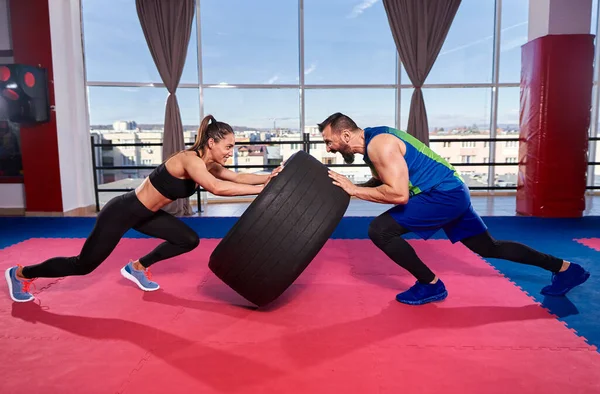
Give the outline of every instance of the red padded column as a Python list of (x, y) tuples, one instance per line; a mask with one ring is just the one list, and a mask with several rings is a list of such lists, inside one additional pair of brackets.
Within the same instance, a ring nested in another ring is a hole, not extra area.
[(594, 46), (592, 35), (547, 35), (523, 45), (522, 55), (519, 168), (517, 198), (517, 213), (530, 216), (549, 217), (581, 217), (585, 208), (585, 193), (587, 164), (588, 132), (590, 117), (593, 76)]
[[(47, 123), (31, 126), (21, 126), (20, 130), (25, 194), (25, 207), (27, 212), (63, 212), (58, 149), (58, 140), (55, 113), (51, 110), (51, 120)], [(10, 0), (10, 12), (14, 59), (15, 63), (45, 67), (48, 71), (48, 79), (50, 104), (54, 106), (54, 99), (51, 37), (48, 0)]]

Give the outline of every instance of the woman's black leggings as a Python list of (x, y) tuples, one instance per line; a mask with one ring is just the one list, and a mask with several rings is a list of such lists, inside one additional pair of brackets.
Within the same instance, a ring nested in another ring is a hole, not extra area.
[[(371, 222), (368, 233), (371, 240), (389, 257), (399, 265), (407, 270), (422, 283), (429, 283), (434, 280), (435, 274), (422, 262), (408, 242), (401, 237), (410, 231), (395, 221), (390, 214), (384, 213)], [(485, 258), (497, 258), (540, 267), (553, 272), (558, 272), (561, 268), (564, 261), (553, 256), (542, 253), (522, 244), (510, 241), (496, 241), (487, 231), (481, 234), (467, 238), (461, 241), (466, 246), (475, 253)]]
[(103, 208), (98, 215), (94, 228), (85, 242), (79, 255), (70, 257), (55, 257), (36, 265), (24, 267), (22, 273), (24, 277), (31, 279), (41, 277), (51, 278), (90, 274), (110, 255), (126, 232), (132, 228), (144, 234), (166, 240), (147, 255), (138, 260), (144, 267), (148, 267), (155, 263), (190, 251), (197, 247), (199, 243), (199, 238), (195, 231), (175, 217), (161, 210), (154, 212), (145, 207), (139, 200), (133, 191), (112, 199)]

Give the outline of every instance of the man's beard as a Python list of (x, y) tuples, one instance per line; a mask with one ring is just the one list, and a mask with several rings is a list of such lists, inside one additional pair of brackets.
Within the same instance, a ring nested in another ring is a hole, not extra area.
[(330, 152), (334, 153), (338, 153), (338, 152), (342, 155), (344, 160), (346, 164), (351, 164), (353, 163), (355, 158), (353, 153), (352, 150), (349, 145), (345, 145), (345, 146), (338, 150), (333, 150)]
[(353, 164), (355, 157), (354, 153), (353, 153), (350, 151), (343, 151), (345, 152), (340, 152), (342, 155), (346, 164)]

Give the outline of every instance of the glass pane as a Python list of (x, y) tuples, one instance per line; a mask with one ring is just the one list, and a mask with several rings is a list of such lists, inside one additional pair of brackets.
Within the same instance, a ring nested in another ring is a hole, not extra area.
[[(410, 111), (410, 107), (412, 96), (414, 92), (414, 88), (401, 88), (400, 109), (400, 129), (406, 131), (407, 131), (407, 127)], [(427, 107), (427, 102), (426, 105)]]
[(23, 174), (21, 152), (20, 129), (18, 124), (6, 121), (0, 121), (0, 178), (5, 177), (21, 177)]
[(214, 0), (201, 0), (202, 49), (203, 83), (286, 84), (298, 83), (299, 70), (298, 49), (298, 3), (294, 1), (264, 0), (257, 2), (241, 0), (222, 1)]
[[(101, 206), (114, 197), (122, 194), (139, 186), (152, 170), (162, 162), (162, 146), (158, 145), (134, 146), (124, 146), (120, 144), (162, 144), (162, 130), (148, 131), (113, 132), (104, 130), (96, 130), (91, 133), (95, 138), (95, 143), (112, 144), (116, 146), (95, 147), (96, 165), (100, 167), (122, 167), (147, 166), (148, 168), (140, 169), (136, 168), (126, 169), (102, 169), (97, 172), (98, 185), (100, 190), (99, 197)], [(184, 131), (184, 142), (190, 143), (195, 141), (196, 131)], [(107, 189), (124, 189), (121, 191), (101, 191)]]
[[(489, 139), (491, 88), (461, 88), (429, 89), (425, 88), (423, 91), (428, 119), (430, 135), (430, 148), (455, 166), (469, 186), (487, 186), (489, 155), (489, 141), (462, 141), (466, 139)], [(408, 121), (410, 104), (414, 89), (402, 89), (401, 94), (401, 128), (406, 130)], [(453, 139), (456, 141), (435, 142), (436, 139)], [(471, 163), (481, 163), (481, 166), (464, 165)]]
[(382, 1), (330, 0), (304, 0), (305, 70), (305, 84), (371, 84), (396, 83), (396, 49)]
[[(495, 10), (495, 0), (463, 0), (456, 15), (442, 48), (427, 79), (425, 84), (452, 83), (492, 83), (493, 45)], [(403, 67), (402, 74), (402, 83), (411, 83)]]
[(598, 6), (598, 0), (593, 0), (592, 2), (591, 19), (590, 30), (590, 34), (596, 35), (597, 33), (597, 26)]
[[(237, 89), (209, 88), (204, 90), (205, 114), (212, 114), (217, 120), (229, 123), (235, 131), (237, 145), (233, 156), (228, 164), (233, 165), (254, 166), (250, 168), (231, 169), (239, 172), (262, 173), (272, 172), (271, 166), (275, 166), (291, 156), (292, 151), (302, 150), (302, 136), (299, 129), (299, 97), (297, 89)], [(242, 145), (246, 141), (264, 141), (265, 145)], [(207, 194), (209, 201), (225, 198)], [(279, 141), (296, 142), (288, 144), (272, 144)]]
[[(89, 87), (89, 102), (90, 122), (92, 130), (127, 131), (139, 129), (144, 131), (149, 130), (162, 132), (164, 124), (165, 108), (168, 93), (165, 88), (144, 87), (140, 88), (126, 87)], [(179, 88), (176, 93), (185, 130), (191, 130), (196, 131), (199, 125), (199, 91), (195, 88)]]
[[(589, 141), (589, 151), (588, 162), (600, 163), (600, 141)], [(591, 180), (587, 183), (596, 186), (600, 186), (600, 165), (593, 166), (589, 166), (588, 169), (590, 171), (594, 171), (594, 176), (589, 178)], [(595, 154), (592, 153), (595, 147)], [(591, 177), (591, 174), (587, 175)]]
[(496, 142), (496, 155), (495, 162), (500, 164), (495, 167), (495, 175), (494, 186), (516, 186), (517, 182), (519, 151), (519, 142), (517, 141), (519, 137), (517, 130), (499, 130), (497, 134), (497, 138), (508, 141), (502, 141)]
[[(453, 135), (489, 135), (491, 95), (491, 88), (441, 88), (437, 89), (425, 88), (423, 92), (430, 133), (449, 133)], [(408, 115), (413, 89), (401, 89), (401, 106), (402, 110), (401, 125), (405, 129), (408, 121)]]
[[(317, 126), (330, 115), (336, 112), (341, 112), (352, 118), (357, 124), (361, 128), (385, 125), (393, 128), (395, 124), (395, 89), (331, 89), (315, 90), (311, 89), (306, 91), (306, 129), (311, 135), (311, 141), (315, 141), (314, 150), (312, 144), (310, 153), (325, 165), (345, 164), (340, 154), (327, 153)], [(366, 167), (355, 167), (335, 167), (336, 171), (349, 177), (353, 182), (358, 183), (368, 180), (371, 176), (370, 170)], [(356, 154), (354, 165), (364, 165), (363, 156)]]
[[(89, 97), (91, 132), (97, 142), (107, 144), (162, 144), (167, 90), (162, 88), (89, 87)], [(148, 169), (139, 169), (99, 170), (98, 175), (98, 182), (100, 189), (131, 189), (137, 187), (152, 170), (162, 162), (162, 146), (114, 146), (114, 147), (96, 147), (96, 162), (98, 166), (108, 167), (117, 166), (148, 166)], [(177, 93), (184, 129), (184, 142), (189, 143), (194, 142), (199, 124), (199, 102), (198, 89), (187, 89), (179, 88)], [(102, 204), (121, 192), (102, 192), (99, 196)]]
[(498, 103), (497, 124), (499, 130), (506, 131), (519, 131), (520, 113), (520, 87), (500, 87), (498, 94)]
[(205, 115), (212, 114), (217, 120), (229, 123), (235, 129), (241, 131), (252, 131), (271, 132), (275, 131), (280, 134), (289, 133), (299, 133), (299, 95), (297, 89), (242, 89), (220, 88), (205, 88), (204, 93), (204, 99)]
[(505, 165), (501, 166), (497, 165), (495, 167), (495, 177), (494, 181), (493, 186), (498, 187), (512, 188), (516, 188), (517, 184), (518, 174), (518, 165)]
[[(592, 100), (591, 104), (592, 108), (590, 110), (590, 115), (589, 136), (593, 137), (599, 133), (598, 127), (597, 125), (594, 129), (593, 125), (595, 113), (594, 109), (598, 110), (598, 107), (597, 109), (598, 104), (596, 98), (597, 91), (598, 87), (599, 86), (595, 83), (592, 87)], [(600, 116), (596, 119), (600, 122)]]
[(520, 87), (499, 88), (498, 99), (497, 138), (502, 139), (511, 139), (514, 141), (504, 141), (496, 142), (496, 155), (495, 162), (501, 164), (496, 166), (494, 186), (516, 186), (517, 182), (518, 166), (505, 164), (518, 163), (519, 157), (519, 135)]
[[(162, 82), (148, 48), (139, 20), (134, 0), (82, 0), (82, 26), (84, 37), (84, 44), (87, 81), (135, 82)], [(197, 45), (196, 22), (194, 18), (186, 60), (180, 83), (198, 83)]]
[[(483, 141), (490, 138), (489, 125), (489, 104), (491, 100), (491, 88), (453, 88), (449, 89), (424, 89), (424, 94), (430, 132), (430, 148), (455, 166), (469, 186), (486, 186), (488, 177), (489, 150), (490, 148), (489, 141)], [(401, 125), (405, 130), (407, 125), (410, 105), (413, 89), (403, 89), (401, 99)], [(436, 139), (452, 139), (455, 141), (435, 142)], [(463, 141), (467, 139), (477, 139), (482, 141)], [(472, 166), (471, 163), (481, 163), (481, 166)]]
[(394, 127), (395, 123), (395, 89), (309, 89), (305, 91), (306, 119), (305, 123), (307, 128), (311, 127), (316, 129), (318, 123), (320, 123), (330, 115), (336, 112), (341, 112), (352, 118), (357, 124), (361, 128), (383, 125)]
[(501, 40), (499, 74), (499, 82), (504, 83), (517, 83), (520, 81), (521, 67), (521, 46), (525, 44), (528, 40), (528, 28), (529, 6), (528, 1), (518, 0), (502, 0)]
[[(453, 134), (450, 132), (439, 131), (430, 133), (430, 148), (454, 166), (469, 186), (487, 186), (489, 164), (489, 133), (473, 134)], [(453, 141), (436, 142), (436, 139), (453, 139)], [(473, 138), (482, 141), (472, 141)], [(478, 163), (482, 165), (472, 165)]]

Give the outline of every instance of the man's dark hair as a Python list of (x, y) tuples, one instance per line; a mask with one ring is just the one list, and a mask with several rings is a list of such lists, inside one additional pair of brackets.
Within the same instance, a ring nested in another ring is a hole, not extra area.
[(321, 123), (317, 125), (321, 134), (325, 128), (329, 125), (331, 125), (331, 129), (334, 134), (339, 134), (343, 130), (348, 129), (353, 131), (359, 128), (354, 121), (349, 117), (339, 112), (338, 112), (331, 115)]

